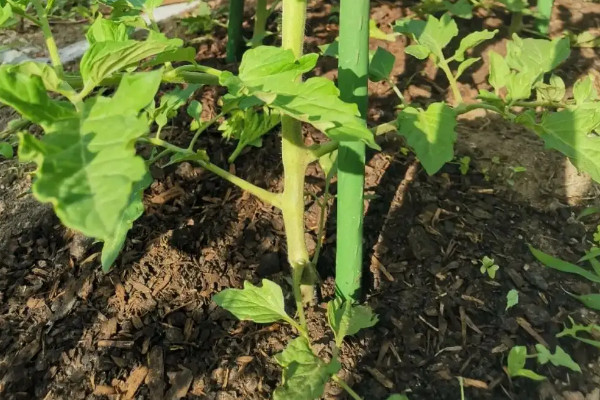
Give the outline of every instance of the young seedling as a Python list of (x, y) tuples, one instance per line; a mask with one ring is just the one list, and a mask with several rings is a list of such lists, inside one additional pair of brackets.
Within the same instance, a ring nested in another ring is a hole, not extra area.
[(505, 310), (507, 310), (513, 307), (518, 304), (519, 300), (519, 294), (517, 290), (515, 289), (511, 289), (507, 294), (506, 298), (507, 302)]
[(491, 279), (495, 279), (497, 271), (498, 271), (500, 267), (495, 263), (494, 259), (487, 257), (489, 256), (484, 256), (480, 262), (481, 262), (480, 270), (481, 274), (485, 275), (487, 274)]
[[(574, 320), (570, 316), (569, 318), (572, 327), (567, 327), (566, 324), (562, 331), (556, 335), (557, 338), (566, 337), (570, 337), (579, 341), (595, 347), (600, 349), (600, 325), (593, 324), (585, 325), (576, 324)], [(580, 335), (583, 333), (588, 337)]]
[(560, 366), (568, 368), (573, 371), (581, 373), (581, 369), (578, 364), (574, 362), (570, 355), (563, 350), (560, 346), (556, 346), (555, 352), (551, 353), (542, 343), (535, 346), (537, 353), (528, 355), (526, 346), (516, 346), (511, 349), (508, 356), (507, 369), (509, 376), (514, 377), (524, 377), (533, 380), (545, 380), (546, 377), (538, 374), (532, 370), (525, 368), (527, 358), (537, 358), (538, 364), (544, 365), (550, 362), (555, 366), (560, 367)]

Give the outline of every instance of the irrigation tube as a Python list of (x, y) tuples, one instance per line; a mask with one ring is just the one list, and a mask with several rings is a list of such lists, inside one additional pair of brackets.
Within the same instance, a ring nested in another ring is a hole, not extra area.
[[(338, 151), (338, 181), (337, 226), (336, 277), (336, 293), (347, 300), (359, 301), (361, 294), (363, 248), (364, 177), (365, 165), (365, 145), (361, 142), (341, 142)], [(356, 103), (363, 118), (366, 118), (368, 105), (369, 27), (369, 0), (342, 0), (340, 7), (339, 66), (339, 83), (342, 101)]]

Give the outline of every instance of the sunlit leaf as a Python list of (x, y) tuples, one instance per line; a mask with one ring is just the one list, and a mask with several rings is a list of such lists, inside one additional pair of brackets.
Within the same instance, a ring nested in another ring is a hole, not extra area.
[(409, 107), (405, 108), (398, 116), (398, 132), (407, 139), (407, 143), (413, 148), (428, 174), (433, 175), (442, 168), (444, 164), (450, 161), (454, 158), (454, 152), (453, 147), (457, 137), (455, 130), (456, 122), (456, 115), (453, 109), (443, 103), (432, 103), (426, 110)]
[(119, 23), (99, 16), (90, 26), (86, 34), (86, 37), (90, 45), (100, 42), (121, 42), (129, 39), (128, 28), (125, 24)]
[(249, 320), (258, 323), (270, 323), (280, 321), (287, 321), (291, 320), (285, 310), (284, 299), (281, 287), (275, 283), (266, 279), (262, 279), (262, 287), (254, 286), (251, 282), (245, 281), (243, 289), (226, 289), (212, 297), (215, 303), (230, 312), (240, 320)]
[(592, 272), (584, 269), (576, 265), (554, 257), (547, 254), (530, 246), (529, 245), (530, 250), (537, 260), (541, 262), (545, 266), (564, 272), (578, 275), (587, 279), (593, 282), (600, 283), (600, 277)]
[(507, 310), (518, 304), (519, 300), (519, 294), (517, 290), (515, 289), (511, 289), (507, 294), (506, 298), (507, 300), (507, 304), (505, 310)]
[(553, 355), (543, 344), (536, 344), (537, 356), (538, 362), (543, 365), (550, 362), (555, 366), (561, 366), (566, 367), (576, 372), (582, 372), (578, 364), (572, 359), (570, 355), (563, 350), (560, 346), (556, 346), (555, 352)]
[(340, 348), (346, 336), (351, 336), (357, 333), (362, 329), (368, 328), (373, 326), (378, 322), (378, 318), (369, 307), (360, 305), (354, 305), (350, 302), (339, 299), (334, 299), (327, 304), (327, 315), (329, 324), (333, 331), (336, 339), (336, 345)]
[(405, 19), (397, 22), (394, 30), (399, 33), (411, 35), (420, 45), (426, 46), (437, 59), (443, 58), (443, 49), (447, 46), (451, 39), (458, 35), (458, 28), (455, 22), (449, 14), (444, 14), (439, 20), (431, 15), (428, 17), (427, 22), (413, 19)]
[(493, 38), (499, 30), (490, 31), (488, 30), (482, 30), (484, 31), (473, 32), (464, 37), (461, 41), (459, 47), (456, 51), (454, 55), (454, 60), (459, 61), (464, 61), (466, 51), (475, 47), (484, 42)]
[(514, 346), (510, 351), (508, 356), (507, 367), (508, 372), (511, 377), (525, 377), (534, 380), (543, 380), (547, 378), (538, 374), (531, 370), (524, 368), (526, 363), (527, 355), (527, 350), (525, 346)]

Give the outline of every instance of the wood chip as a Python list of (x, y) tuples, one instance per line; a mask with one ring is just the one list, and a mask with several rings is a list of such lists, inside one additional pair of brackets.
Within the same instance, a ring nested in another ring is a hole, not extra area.
[(93, 395), (98, 396), (108, 396), (117, 394), (115, 388), (111, 386), (107, 385), (96, 385), (93, 392)]
[(152, 291), (152, 296), (155, 297), (168, 285), (171, 279), (171, 275), (172, 274), (168, 273), (162, 278), (162, 280), (154, 285)]
[(151, 295), (153, 291), (146, 286), (141, 283), (135, 281), (131, 281), (130, 283), (134, 289), (143, 293)]
[(146, 381), (150, 394), (150, 400), (162, 400), (163, 398), (165, 386), (164, 377), (164, 355), (162, 347), (158, 346), (154, 346), (150, 351), (148, 357), (148, 364), (149, 370)]
[(518, 324), (522, 328), (536, 340), (541, 344), (548, 348), (550, 347), (546, 341), (535, 331), (531, 325), (525, 318), (521, 317), (517, 317), (516, 320)]
[(185, 369), (184, 370), (177, 372), (169, 374), (170, 381), (171, 387), (166, 394), (164, 398), (166, 400), (178, 400), (186, 396), (189, 390), (193, 377), (192, 371)]
[(466, 387), (472, 387), (482, 389), (488, 389), (488, 384), (484, 381), (467, 378), (462, 377), (463, 386)]
[(378, 381), (381, 385), (388, 389), (393, 389), (394, 385), (394, 383), (378, 370), (374, 368), (367, 366), (366, 367), (367, 371), (372, 375), (374, 379)]
[(98, 347), (115, 348), (130, 349), (134, 346), (134, 341), (130, 340), (121, 340), (123, 341), (115, 340), (99, 340), (97, 344)]
[(146, 377), (148, 373), (148, 368), (144, 366), (139, 366), (134, 368), (130, 374), (125, 384), (126, 391), (123, 399), (133, 399), (137, 391)]

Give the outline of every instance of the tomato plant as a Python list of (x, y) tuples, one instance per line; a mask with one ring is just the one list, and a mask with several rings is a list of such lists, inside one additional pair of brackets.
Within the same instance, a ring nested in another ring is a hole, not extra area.
[[(216, 302), (240, 319), (261, 323), (286, 322), (299, 334), (276, 359), (283, 370), (282, 385), (273, 392), (276, 399), (312, 399), (320, 397), (328, 380), (336, 381), (356, 399), (360, 398), (337, 374), (341, 367), (339, 354), (345, 338), (377, 323), (377, 316), (366, 306), (358, 304), (362, 266), (362, 225), (365, 147), (377, 150), (376, 135), (397, 131), (414, 151), (428, 174), (434, 174), (454, 158), (457, 116), (480, 107), (534, 131), (548, 146), (565, 154), (579, 168), (600, 182), (600, 143), (595, 131), (600, 125), (600, 104), (591, 76), (576, 81), (572, 94), (567, 95), (563, 80), (552, 71), (570, 55), (569, 39), (525, 39), (515, 35), (508, 44), (506, 57), (490, 52), (489, 83), (494, 91), (482, 90), (476, 103), (464, 103), (458, 83), (463, 73), (481, 59), (470, 56), (472, 49), (495, 36), (497, 32), (486, 30), (465, 35), (454, 52), (447, 46), (458, 34), (457, 24), (450, 15), (397, 21), (393, 28), (396, 35), (406, 35), (412, 42), (405, 52), (421, 60), (430, 59), (446, 77), (453, 96), (453, 103), (410, 104), (393, 85), (399, 99), (397, 119), (369, 129), (366, 122), (367, 79), (392, 83), (391, 73), (396, 57), (382, 48), (368, 54), (369, 35), (377, 34), (393, 41), (369, 21), (369, 1), (343, 0), (340, 9), (340, 36), (337, 49), (340, 71), (340, 89), (330, 80), (316, 76), (303, 81), (302, 76), (315, 68), (319, 54), (303, 54), (307, 0), (282, 0), (282, 46), (256, 46), (243, 53), (237, 74), (200, 65), (195, 60), (196, 50), (185, 46), (181, 39), (169, 39), (160, 32), (151, 15), (161, 0), (115, 4), (111, 17), (98, 16), (87, 32), (88, 47), (75, 74), (64, 71), (41, 0), (31, 0), (36, 15), (29, 15), (26, 1), (7, 3), (12, 11), (16, 7), (38, 23), (44, 35), (52, 65), (32, 62), (0, 67), (0, 101), (18, 111), (24, 119), (40, 126), (45, 134), (40, 138), (26, 132), (18, 133), (20, 160), (37, 164), (33, 193), (40, 201), (51, 203), (62, 224), (103, 242), (101, 261), (105, 271), (113, 265), (135, 220), (143, 213), (142, 193), (152, 182), (148, 167), (155, 163), (193, 162), (282, 211), (295, 303), (295, 317), (287, 313), (282, 288), (267, 279), (258, 287), (246, 281), (243, 289), (227, 289), (213, 297)], [(312, 300), (317, 273), (305, 242), (304, 208), (306, 167), (324, 158), (336, 160), (339, 179), (338, 296), (327, 304), (327, 319), (335, 338), (330, 357), (321, 358), (313, 351), (303, 305)], [(245, 146), (254, 145), (280, 123), (284, 183), (282, 193), (270, 192), (242, 179), (213, 163), (205, 150), (199, 147), (199, 136), (217, 122), (224, 136), (238, 140), (238, 146), (229, 159), (233, 163)], [(161, 137), (162, 127), (186, 104), (190, 122), (190, 142), (180, 147)], [(194, 97), (200, 86), (217, 85), (227, 89), (217, 116), (209, 120), (202, 119), (202, 105)], [(301, 126), (308, 123), (331, 139), (318, 145), (306, 145)], [(239, 26), (241, 1), (232, 2), (231, 29)], [(158, 105), (154, 101), (162, 83), (182, 85), (160, 97)], [(239, 57), (240, 39), (231, 37), (229, 55)], [(135, 146), (151, 147), (151, 156), (144, 160)], [(144, 40), (132, 38), (134, 28), (147, 32)], [(149, 17), (149, 25), (140, 17), (143, 10)], [(257, 15), (257, 22), (264, 24), (264, 15)], [(404, 395), (394, 395), (389, 399), (401, 399)], [(266, 2), (259, 2), (263, 14)], [(4, 145), (1, 154), (10, 154)]]

